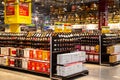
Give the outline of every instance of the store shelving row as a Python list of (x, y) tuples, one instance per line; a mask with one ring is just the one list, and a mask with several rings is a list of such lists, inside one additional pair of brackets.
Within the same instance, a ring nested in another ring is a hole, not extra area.
[[(2, 66), (19, 68), (24, 70), (21, 65), (23, 60), (23, 63), (26, 62), (24, 65), (25, 69), (29, 71), (33, 71), (37, 73), (46, 73), (53, 79), (57, 77), (60, 78), (68, 78), (76, 75), (80, 75), (85, 73), (86, 76), (89, 72), (83, 65), (86, 61), (86, 63), (103, 64), (106, 63), (112, 66), (118, 64), (119, 64), (120, 58), (120, 48), (119, 41), (120, 43), (119, 34), (99, 34), (98, 32), (92, 33), (87, 32), (81, 33), (71, 33), (73, 32), (69, 33), (24, 33), (19, 34), (7, 33), (1, 33), (0, 36), (0, 52), (1, 50), (0, 61)], [(67, 69), (69, 67), (76, 67), (77, 64), (79, 66), (81, 70), (76, 70), (76, 72), (73, 71), (72, 68), (70, 68), (72, 72), (70, 72), (68, 73), (72, 73), (68, 75), (59, 72), (61, 68), (62, 69), (66, 70), (66, 72), (68, 72)], [(68, 63), (62, 64), (58, 63), (59, 59), (62, 60), (66, 60), (67, 62)], [(71, 57), (74, 55), (78, 55), (73, 57), (76, 57), (74, 58), (65, 58), (66, 56), (64, 55), (69, 55), (67, 56)], [(64, 56), (62, 57), (66, 59), (59, 58), (59, 56)], [(84, 53), (85, 51), (85, 55), (83, 55)], [(10, 36), (9, 37), (9, 38), (6, 37)]]
[[(52, 79), (57, 76), (60, 77), (60, 75), (58, 75), (57, 66), (61, 66), (58, 64), (57, 63), (57, 56), (61, 54), (62, 55), (67, 53), (71, 55), (76, 53), (73, 52), (76, 51), (74, 47), (75, 39), (73, 35), (72, 34), (74, 33), (31, 33), (20, 33), (20, 35), (17, 33), (1, 33), (0, 36), (0, 44), (1, 58), (0, 56), (1, 62), (1, 66), (5, 66), (9, 68), (10, 67), (18, 69), (32, 71), (37, 73), (41, 73), (49, 75), (51, 79)], [(87, 69), (83, 69), (78, 72), (70, 72), (72, 73), (66, 76), (62, 75), (61, 77), (62, 79), (62, 76), (67, 78), (70, 75), (72, 77), (73, 74), (75, 77), (75, 74), (80, 75), (84, 73), (87, 75), (88, 74), (88, 70)], [(84, 62), (85, 61), (81, 61), (79, 64), (75, 63), (71, 63), (72, 65), (72, 67), (78, 65), (82, 67), (82, 66)], [(64, 68), (67, 68), (65, 65)], [(42, 44), (43, 46), (40, 45)], [(37, 47), (36, 45), (37, 43)], [(82, 58), (81, 56), (80, 58)], [(81, 67), (80, 69), (82, 69)], [(5, 43), (7, 44), (4, 44)], [(84, 56), (85, 58), (85, 55)], [(71, 69), (72, 71), (72, 68)]]

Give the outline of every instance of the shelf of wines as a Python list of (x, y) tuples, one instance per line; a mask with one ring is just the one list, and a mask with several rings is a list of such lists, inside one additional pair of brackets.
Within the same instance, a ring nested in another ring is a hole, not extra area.
[(0, 58), (0, 65), (11, 67), (13, 67), (23, 69), (32, 71), (41, 73), (46, 74), (48, 74), (49, 76), (50, 72), (50, 51), (44, 50), (35, 49), (29, 48), (24, 49), (20, 48), (6, 47), (1, 47), (0, 50), (1, 50), (0, 54), (2, 55)]
[[(73, 68), (71, 68), (72, 73), (66, 76), (64, 75), (59, 75), (57, 76), (62, 76), (67, 77), (71, 75), (73, 76), (74, 75), (75, 77), (75, 74), (79, 75), (84, 74), (82, 73), (88, 74), (88, 70), (83, 66), (83, 64), (85, 61), (86, 56), (86, 52), (84, 51), (76, 51), (75, 46), (76, 40), (77, 38), (75, 33), (48, 33), (50, 32), (39, 33), (35, 32), (37, 33), (0, 33), (0, 64), (1, 66), (5, 66), (9, 68), (13, 68), (18, 69), (25, 70), (38, 73), (45, 74), (49, 75), (50, 77), (50, 78), (55, 76), (57, 73), (57, 66), (59, 66), (59, 64), (57, 64), (57, 56), (61, 54), (61, 55), (64, 54), (68, 53), (69, 57), (71, 56), (72, 58), (70, 63), (63, 65), (66, 65), (72, 64), (72, 65), (67, 67), (65, 66), (64, 67), (64, 68), (75, 67), (80, 66), (76, 69), (79, 69), (79, 71), (74, 72)], [(67, 57), (65, 56), (62, 57), (65, 58)], [(62, 58), (61, 59), (58, 60), (61, 60)]]
[(0, 46), (3, 47), (13, 47), (28, 48), (37, 48), (45, 50), (50, 50), (50, 35), (52, 34), (48, 33), (18, 33), (20, 34), (16, 33), (1, 33), (0, 36)]
[(109, 63), (110, 65), (116, 63), (120, 61), (120, 46), (119, 43), (120, 43), (119, 39), (120, 41), (119, 36), (118, 34), (102, 34), (101, 39), (101, 62), (104, 63)]
[(76, 43), (75, 48), (80, 51), (85, 51), (87, 55), (86, 62), (100, 63), (100, 44), (99, 37), (100, 39), (100, 34), (96, 32), (97, 33), (87, 33), (75, 34), (76, 39), (75, 43), (75, 45)]
[(0, 52), (1, 50), (0, 55), (1, 55), (0, 58), (0, 65), (4, 66), (26, 70), (38, 73), (50, 75), (50, 34), (52, 33), (0, 33)]
[(52, 43), (53, 47), (52, 45), (53, 49), (52, 47), (53, 54), (55, 52), (70, 51), (73, 51), (74, 49), (74, 37), (72, 33), (53, 33), (52, 38)]
[[(52, 69), (53, 67), (52, 71), (52, 75), (53, 77), (51, 78), (56, 79), (57, 77), (57, 79), (59, 78), (63, 80), (63, 79), (67, 79), (72, 77), (76, 77), (75, 76), (84, 74), (87, 75), (88, 73), (88, 72), (87, 68), (83, 65), (86, 60), (86, 52), (84, 51), (76, 51), (75, 46), (75, 42), (76, 38), (75, 37), (75, 33), (53, 33), (52, 36), (52, 47), (51, 45), (52, 49)], [(76, 67), (76, 71), (75, 69)]]

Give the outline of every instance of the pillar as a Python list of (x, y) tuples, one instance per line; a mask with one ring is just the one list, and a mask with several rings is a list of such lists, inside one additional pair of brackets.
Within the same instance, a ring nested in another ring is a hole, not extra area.
[(108, 0), (99, 0), (99, 28), (97, 29), (102, 30), (102, 26), (108, 26)]

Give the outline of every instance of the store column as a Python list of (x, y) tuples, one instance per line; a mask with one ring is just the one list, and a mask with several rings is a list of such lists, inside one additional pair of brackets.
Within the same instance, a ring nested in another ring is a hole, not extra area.
[(20, 26), (22, 24), (31, 24), (31, 0), (4, 0), (5, 4), (5, 15), (4, 13), (5, 17), (5, 24), (8, 24), (9, 26), (9, 32), (20, 32), (21, 31)]
[(108, 26), (108, 0), (99, 0), (99, 30), (102, 30), (102, 26)]

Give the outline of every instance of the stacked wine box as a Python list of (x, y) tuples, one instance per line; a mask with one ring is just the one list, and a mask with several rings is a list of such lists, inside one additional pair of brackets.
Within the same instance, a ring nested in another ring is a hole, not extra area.
[(112, 63), (119, 61), (120, 61), (120, 44), (115, 44), (117, 45), (109, 46), (107, 48), (107, 54), (110, 54), (109, 58), (109, 62)]
[(86, 58), (86, 52), (84, 51), (79, 51), (70, 53), (58, 54), (57, 57), (57, 75), (62, 76), (67, 76), (77, 73), (81, 72), (85, 70), (87, 70), (83, 63), (85, 62)]
[(12, 67), (19, 68), (27, 70), (32, 70), (32, 71), (44, 73), (49, 74), (50, 72), (50, 51), (37, 49), (29, 48), (22, 49), (22, 48), (6, 47), (1, 47), (0, 50), (0, 54), (1, 52), (0, 57), (0, 65), (8, 66)]

